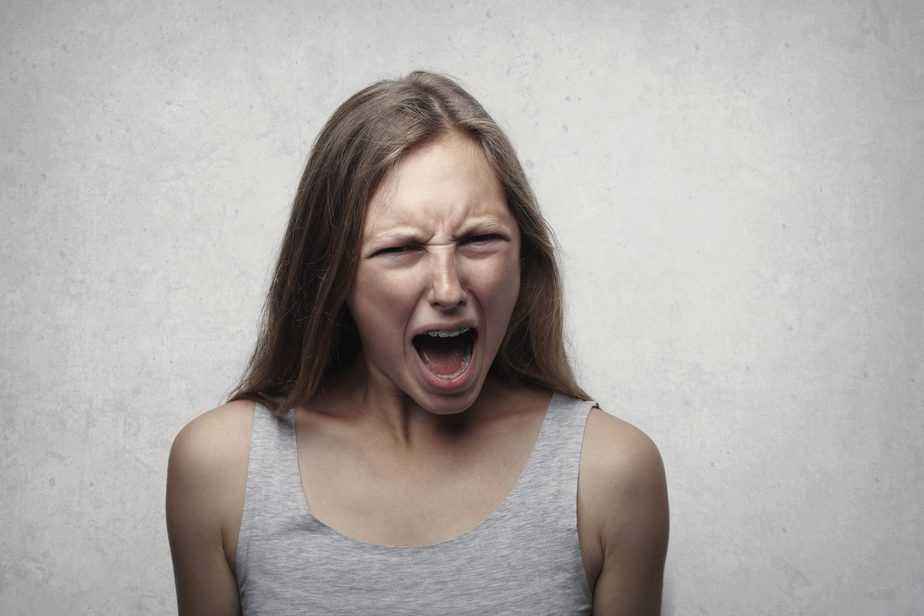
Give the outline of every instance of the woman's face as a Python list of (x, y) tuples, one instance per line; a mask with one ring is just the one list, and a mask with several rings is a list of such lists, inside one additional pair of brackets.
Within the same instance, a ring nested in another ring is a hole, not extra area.
[(383, 393), (406, 393), (423, 408), (442, 415), (468, 409), (478, 397), (507, 328), (519, 291), (520, 232), (506, 205), (502, 187), (476, 142), (453, 132), (410, 152), (384, 179), (369, 204), (360, 252), (360, 261), (348, 305), (359, 331), (371, 389)]

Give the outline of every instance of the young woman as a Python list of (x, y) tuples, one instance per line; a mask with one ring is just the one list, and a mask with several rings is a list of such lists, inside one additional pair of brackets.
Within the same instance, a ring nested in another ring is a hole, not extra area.
[(636, 428), (602, 411), (574, 381), (562, 341), (562, 297), (552, 238), (509, 141), (480, 104), (451, 79), (417, 71), (402, 79), (375, 83), (346, 100), (322, 129), (300, 182), (267, 301), (261, 334), (247, 372), (227, 403), (192, 420), (175, 438), (168, 467), (166, 512), (180, 615), (376, 614), (645, 615), (658, 614), (668, 535), (668, 507), (663, 468), (656, 446)]

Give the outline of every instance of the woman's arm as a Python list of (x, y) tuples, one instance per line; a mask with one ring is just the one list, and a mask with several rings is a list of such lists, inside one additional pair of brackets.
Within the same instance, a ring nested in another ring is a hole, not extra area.
[[(213, 615), (218, 616), (236, 616), (240, 614), (237, 582), (226, 555), (223, 529), (235, 511), (240, 514), (243, 498), (241, 429), (234, 426), (235, 420), (239, 423), (240, 413), (233, 413), (225, 406), (199, 416), (186, 425), (175, 438), (169, 457), (166, 496), (166, 521), (173, 562), (179, 616)], [(246, 447), (243, 457), (243, 472), (246, 473)]]
[(663, 573), (668, 543), (669, 529), (668, 499), (663, 464), (655, 444), (642, 432), (625, 422), (613, 417), (601, 424), (601, 433), (597, 437), (607, 446), (597, 449), (600, 453), (594, 465), (600, 479), (600, 497), (602, 527), (603, 565), (595, 585), (593, 616), (656, 616), (660, 614)]

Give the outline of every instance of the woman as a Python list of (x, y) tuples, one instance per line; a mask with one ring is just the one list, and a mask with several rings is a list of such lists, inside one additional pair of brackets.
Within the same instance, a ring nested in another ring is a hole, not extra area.
[(551, 238), (513, 149), (497, 125), (469, 94), (446, 77), (416, 71), (404, 79), (374, 83), (346, 101), (322, 129), (301, 179), (268, 298), (263, 329), (246, 374), (227, 403), (192, 420), (175, 438), (168, 467), (167, 518), (180, 615), (202, 614), (658, 614), (668, 533), (667, 497), (661, 460), (653, 443), (636, 428), (603, 412), (575, 382), (563, 348), (560, 285)]

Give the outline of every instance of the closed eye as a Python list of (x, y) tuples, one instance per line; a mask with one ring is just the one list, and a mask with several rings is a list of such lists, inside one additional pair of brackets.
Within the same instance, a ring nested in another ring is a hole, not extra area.
[(414, 245), (403, 245), (399, 246), (384, 248), (380, 250), (375, 254), (394, 254), (398, 255), (410, 252), (417, 249), (418, 247)]
[(482, 245), (494, 240), (503, 239), (501, 235), (495, 234), (486, 234), (482, 235), (471, 236), (467, 238), (465, 243), (470, 244)]

